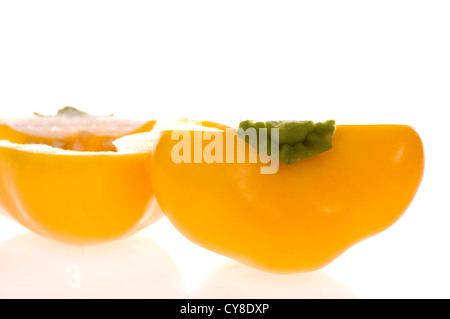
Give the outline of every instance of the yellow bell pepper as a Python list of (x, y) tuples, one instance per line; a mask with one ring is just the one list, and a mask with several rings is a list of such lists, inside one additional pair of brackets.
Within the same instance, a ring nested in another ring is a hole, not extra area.
[[(156, 205), (150, 180), (149, 156), (151, 149), (134, 144), (131, 134), (150, 131), (156, 121), (143, 122), (122, 120), (111, 117), (96, 117), (87, 115), (67, 106), (56, 116), (37, 116), (33, 118), (10, 121), (4, 121), (0, 126), (0, 211), (34, 232), (51, 239), (74, 244), (89, 244), (107, 241), (127, 236), (156, 221), (162, 216)], [(116, 147), (115, 142), (129, 138)]]
[[(254, 267), (273, 272), (299, 272), (316, 270), (328, 264), (357, 242), (381, 232), (398, 220), (413, 200), (422, 178), (424, 167), (424, 155), (421, 139), (412, 127), (403, 125), (337, 125), (332, 140), (332, 148), (286, 166), (281, 160), (278, 169), (274, 174), (261, 174), (261, 168), (269, 165), (260, 156), (255, 164), (248, 160), (257, 153), (256, 149), (245, 142), (246, 160), (240, 164), (237, 160), (238, 140), (235, 130), (226, 130), (219, 124), (217, 132), (207, 132), (206, 126), (203, 132), (187, 129), (178, 131), (170, 130), (162, 132), (151, 159), (151, 178), (156, 198), (162, 210), (179, 231), (196, 244)], [(206, 153), (213, 154), (211, 145), (214, 141), (223, 158), (219, 161), (195, 161), (195, 156)], [(199, 140), (200, 133), (200, 148), (193, 142), (190, 149), (180, 149), (181, 140), (190, 137), (191, 141)], [(173, 160), (174, 150), (192, 160), (188, 161)], [(234, 161), (226, 161), (226, 152), (234, 149)], [(231, 137), (234, 143), (217, 143), (217, 139), (224, 141)], [(208, 123), (207, 127), (215, 126)]]

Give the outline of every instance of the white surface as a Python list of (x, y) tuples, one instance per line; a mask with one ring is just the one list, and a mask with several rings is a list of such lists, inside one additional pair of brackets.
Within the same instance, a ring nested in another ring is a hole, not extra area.
[[(400, 123), (414, 126), (423, 139), (426, 153), (426, 170), (421, 188), (410, 208), (398, 222), (384, 233), (358, 244), (317, 274), (299, 276), (299, 282), (307, 282), (305, 290), (297, 293), (302, 298), (309, 290), (314, 298), (321, 289), (335, 296), (349, 296), (349, 292), (361, 298), (449, 298), (450, 277), (448, 183), (450, 177), (447, 114), (450, 103), (450, 3), (446, 1), (112, 1), (91, 1), (1, 1), (0, 9), (0, 116), (29, 116), (34, 110), (47, 115), (66, 105), (75, 106), (95, 114), (111, 114), (143, 118), (187, 117), (233, 123), (247, 118), (335, 120), (339, 123)], [(0, 297), (7, 296), (14, 281), (29, 278), (26, 282), (37, 285), (38, 295), (47, 275), (49, 283), (56, 279), (36, 262), (36, 252), (40, 252), (67, 276), (65, 261), (40, 241), (16, 238), (27, 230), (0, 216)], [(165, 219), (140, 233), (160, 245), (176, 263), (186, 295), (197, 287), (208, 287), (214, 281), (222, 283), (231, 270), (214, 272), (226, 259), (189, 243)], [(257, 281), (245, 286), (258, 297), (265, 286), (269, 292), (282, 283), (254, 273), (245, 277)], [(120, 290), (124, 283), (119, 276), (114, 289)], [(142, 263), (147, 263), (145, 248), (142, 255)], [(239, 270), (232, 273), (232, 278), (239, 278)], [(125, 276), (130, 269), (125, 268), (119, 274)], [(165, 269), (164, 265), (153, 265), (158, 270)], [(23, 252), (12, 256), (11, 251)], [(42, 281), (30, 280), (41, 276)]]

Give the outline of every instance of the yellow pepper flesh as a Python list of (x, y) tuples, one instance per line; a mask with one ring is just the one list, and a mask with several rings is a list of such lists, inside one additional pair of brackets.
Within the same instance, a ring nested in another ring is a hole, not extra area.
[[(163, 215), (157, 209), (150, 180), (149, 156), (150, 152), (123, 153), (114, 151), (110, 148), (102, 149), (106, 137), (91, 135), (83, 145), (91, 152), (55, 151), (40, 151), (38, 145), (34, 152), (20, 146), (30, 142), (48, 144), (52, 145), (52, 139), (20, 133), (3, 124), (0, 128), (0, 139), (9, 140), (10, 144), (0, 142), (0, 211), (12, 218), (31, 230), (48, 238), (73, 244), (89, 244), (113, 240), (130, 235), (156, 221)], [(151, 121), (129, 134), (150, 131), (155, 121)], [(64, 141), (77, 141), (77, 137), (69, 136)]]
[[(217, 253), (228, 256), (248, 265), (274, 272), (295, 272), (315, 270), (325, 266), (357, 242), (381, 232), (399, 219), (411, 202), (421, 182), (424, 166), (424, 155), (421, 139), (412, 127), (401, 125), (338, 125), (333, 139), (333, 149), (287, 166), (280, 162), (279, 170), (274, 174), (260, 174), (261, 163), (174, 163), (171, 157), (171, 150), (180, 141), (171, 139), (172, 131), (163, 132), (152, 156), (151, 164), (152, 170), (151, 178), (157, 200), (162, 210), (179, 231), (192, 241)], [(256, 151), (247, 145), (247, 153)], [(210, 142), (203, 140), (203, 149)], [(227, 139), (223, 131), (223, 140)]]

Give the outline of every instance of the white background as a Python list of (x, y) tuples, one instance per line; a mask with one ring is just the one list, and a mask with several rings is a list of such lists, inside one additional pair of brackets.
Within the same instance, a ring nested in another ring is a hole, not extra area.
[[(92, 113), (151, 119), (186, 116), (201, 120), (216, 120), (232, 124), (247, 118), (336, 120), (338, 124), (393, 123), (413, 125), (423, 139), (426, 155), (426, 169), (421, 187), (411, 206), (401, 219), (390, 229), (353, 247), (332, 263), (317, 273), (296, 275), (288, 280), (255, 272), (236, 265), (207, 279), (226, 259), (196, 246), (185, 239), (164, 219), (137, 235), (159, 245), (173, 262), (179, 277), (186, 294), (199, 286), (229, 283), (230, 296), (238, 296), (239, 291), (249, 298), (287, 293), (292, 297), (425, 298), (450, 298), (449, 213), (449, 131), (447, 113), (450, 103), (450, 1), (196, 1), (0, 1), (0, 117), (26, 117), (34, 111), (51, 114), (62, 106), (71, 105)], [(58, 247), (34, 237), (16, 237), (28, 231), (12, 221), (0, 216), (0, 296), (47, 296), (50, 287), (54, 296), (107, 296), (122, 292), (117, 296), (162, 296), (161, 287), (168, 287), (164, 281), (155, 282), (167, 265), (154, 257), (154, 275), (143, 281), (137, 274), (147, 274), (149, 263), (145, 244), (136, 244), (134, 237), (112, 245), (131, 245), (137, 254), (129, 257), (126, 246), (115, 250), (119, 252), (99, 266), (80, 250)], [(103, 278), (111, 287), (85, 279), (80, 289), (54, 288), (69, 275), (66, 268), (72, 259), (84, 264), (81, 274), (91, 271), (109, 275)], [(132, 258), (136, 269), (127, 269), (127, 258)], [(203, 288), (203, 296), (214, 296), (213, 291)], [(64, 257), (54, 251), (69, 252)]]

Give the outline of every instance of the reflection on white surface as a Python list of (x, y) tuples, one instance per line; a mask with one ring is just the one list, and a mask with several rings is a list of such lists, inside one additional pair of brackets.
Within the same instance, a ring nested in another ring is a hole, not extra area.
[(0, 298), (182, 298), (186, 296), (186, 292), (181, 277), (173, 260), (165, 250), (149, 239), (138, 235), (122, 240), (106, 244), (91, 246), (71, 246), (50, 241), (33, 234), (26, 234), (15, 237), (0, 244)]
[(191, 292), (189, 298), (230, 298), (243, 299), (247, 298), (254, 299), (262, 298), (273, 299), (343, 299), (358, 298), (355, 294), (346, 287), (325, 273), (320, 271), (308, 273), (292, 274), (273, 274), (250, 268), (246, 266), (233, 262), (229, 262), (215, 270), (202, 284)]

